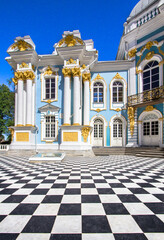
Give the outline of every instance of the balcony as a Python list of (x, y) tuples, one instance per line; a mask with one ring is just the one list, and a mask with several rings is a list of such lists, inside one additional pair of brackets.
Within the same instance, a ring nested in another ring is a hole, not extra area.
[(163, 102), (164, 102), (164, 86), (159, 86), (161, 87), (155, 88), (152, 90), (148, 90), (138, 94), (132, 95), (128, 97), (128, 107), (132, 106), (135, 107), (139, 107), (144, 106), (150, 104), (157, 104)]

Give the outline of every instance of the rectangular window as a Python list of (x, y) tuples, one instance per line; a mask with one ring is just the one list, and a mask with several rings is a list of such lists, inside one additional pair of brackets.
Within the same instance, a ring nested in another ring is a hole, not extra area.
[(55, 78), (48, 78), (46, 79), (45, 80), (45, 99), (55, 99), (56, 95), (55, 97)]
[(46, 116), (45, 131), (45, 137), (48, 138), (55, 138), (55, 116)]

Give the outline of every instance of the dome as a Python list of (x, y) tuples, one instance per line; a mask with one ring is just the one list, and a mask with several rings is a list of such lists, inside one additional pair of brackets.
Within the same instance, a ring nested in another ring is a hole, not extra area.
[(129, 17), (131, 18), (135, 16), (151, 5), (159, 0), (140, 0), (135, 6), (131, 12)]

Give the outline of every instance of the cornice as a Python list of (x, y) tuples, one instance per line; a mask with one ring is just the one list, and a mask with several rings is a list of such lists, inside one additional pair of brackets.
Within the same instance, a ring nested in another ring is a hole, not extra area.
[(110, 72), (108, 71), (118, 71), (129, 70), (133, 65), (133, 61), (125, 60), (118, 60), (114, 61), (103, 61), (95, 63), (91, 70), (91, 72), (95, 72), (99, 71), (98, 72), (106, 71)]

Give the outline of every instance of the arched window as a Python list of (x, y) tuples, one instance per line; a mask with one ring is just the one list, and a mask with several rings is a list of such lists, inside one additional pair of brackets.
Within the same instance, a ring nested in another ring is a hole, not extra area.
[(115, 81), (113, 84), (113, 103), (118, 103), (123, 102), (123, 84), (119, 81)]
[(95, 84), (94, 82), (93, 89), (93, 102), (96, 103), (103, 103), (104, 101), (104, 88), (102, 83), (100, 82), (96, 82)]
[(147, 63), (143, 70), (143, 91), (149, 90), (153, 90), (151, 89), (155, 88), (159, 87), (159, 65), (157, 61), (152, 61), (148, 63)]
[(113, 137), (118, 138), (116, 137), (121, 137), (122, 139), (122, 121), (120, 119), (116, 118), (115, 120), (114, 118), (113, 125)]

